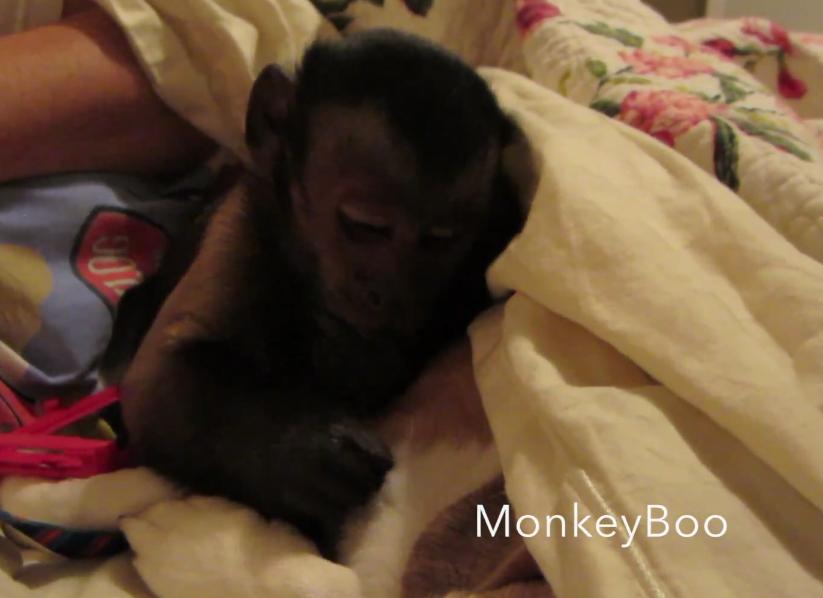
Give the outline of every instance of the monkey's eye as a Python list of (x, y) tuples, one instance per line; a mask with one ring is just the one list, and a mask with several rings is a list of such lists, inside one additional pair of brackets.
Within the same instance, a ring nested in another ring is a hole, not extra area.
[(421, 240), (424, 247), (433, 248), (443, 248), (449, 245), (459, 237), (459, 231), (454, 228), (446, 226), (433, 226), (424, 233)]
[(372, 241), (388, 239), (392, 236), (392, 228), (389, 220), (379, 215), (367, 211), (359, 207), (349, 204), (342, 204), (338, 210), (338, 218), (345, 233), (350, 239), (357, 241)]
[(456, 237), (456, 230), (453, 228), (445, 226), (436, 226), (431, 228), (427, 231), (427, 235), (433, 239), (442, 240), (450, 240)]

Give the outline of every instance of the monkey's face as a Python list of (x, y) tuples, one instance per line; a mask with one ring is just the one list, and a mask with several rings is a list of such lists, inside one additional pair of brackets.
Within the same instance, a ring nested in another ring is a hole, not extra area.
[(312, 118), (302, 173), (290, 183), (296, 237), (312, 257), (323, 308), (333, 317), (344, 321), (367, 338), (390, 334), (412, 339), (430, 318), (439, 299), (470, 252), (486, 222), (498, 154), (497, 148), (490, 146), (479, 152), (477, 158), (447, 182), (433, 180), (419, 171), (413, 152), (394, 134), (377, 111), (336, 106), (317, 109)]

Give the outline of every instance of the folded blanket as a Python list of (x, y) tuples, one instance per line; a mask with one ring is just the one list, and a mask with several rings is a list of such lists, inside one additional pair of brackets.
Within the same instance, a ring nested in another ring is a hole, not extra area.
[[(559, 513), (571, 520), (575, 509), (595, 520), (604, 515), (646, 520), (648, 504), (668, 508), (671, 533), (659, 538), (618, 530), (613, 537), (548, 539), (543, 535), (525, 540), (559, 596), (635, 595), (750, 596), (775, 594), (822, 595), (823, 562), (818, 548), (823, 526), (823, 417), (820, 394), (823, 373), (823, 267), (795, 249), (727, 189), (655, 139), (569, 103), (531, 82), (505, 73), (493, 73), (496, 91), (527, 131), (544, 167), (526, 230), (492, 268), (492, 283), (518, 291), (501, 316), (479, 322), (473, 331), (478, 379), (501, 458), (514, 510), (539, 517)], [(724, 518), (729, 529), (717, 539), (702, 532), (688, 539), (674, 533), (674, 520), (683, 515)]]
[(160, 96), (172, 107), (204, 132), (240, 157), (248, 159), (243, 136), (247, 100), (255, 77), (265, 65), (275, 62), (293, 70), (306, 47), (317, 35), (322, 23), (320, 16), (307, 0), (176, 0), (172, 2), (161, 0), (95, 0), (123, 27), (137, 56)]

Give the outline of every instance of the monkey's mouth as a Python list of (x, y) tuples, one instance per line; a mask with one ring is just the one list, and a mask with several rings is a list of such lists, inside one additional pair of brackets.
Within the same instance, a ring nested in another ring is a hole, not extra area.
[(339, 337), (344, 336), (350, 338), (358, 337), (364, 343), (381, 343), (404, 344), (409, 342), (413, 336), (405, 334), (395, 327), (381, 322), (376, 322), (351, 310), (337, 310), (332, 307), (315, 310), (315, 321), (321, 335), (327, 337)]
[(345, 317), (329, 309), (317, 308), (314, 313), (314, 319), (317, 325), (318, 330), (322, 336), (337, 336), (341, 331), (345, 331), (349, 334), (360, 334), (359, 330), (352, 326)]
[(347, 292), (341, 291), (334, 293), (329, 293), (322, 303), (322, 307), (318, 307), (317, 318), (321, 330), (328, 328), (342, 328), (350, 331), (366, 339), (381, 339), (386, 340), (394, 338), (398, 341), (411, 339), (415, 337), (414, 331), (397, 319), (378, 315), (363, 306), (351, 298)]
[(375, 332), (364, 336), (342, 316), (326, 310), (314, 314), (318, 332), (312, 343), (311, 356), (313, 368), (318, 376), (317, 383), (322, 386), (328, 384), (328, 391), (343, 398), (353, 406), (366, 409), (378, 406), (391, 397), (400, 393), (409, 382), (417, 365), (414, 358), (416, 354), (414, 341), (390, 331)]

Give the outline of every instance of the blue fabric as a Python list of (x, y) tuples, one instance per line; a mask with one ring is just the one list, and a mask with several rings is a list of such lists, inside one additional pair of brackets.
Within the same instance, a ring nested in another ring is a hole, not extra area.
[[(204, 178), (177, 185), (172, 190), (130, 176), (109, 174), (81, 174), (36, 179), (0, 186), (0, 301), (5, 313), (0, 324), (0, 377), (24, 396), (33, 399), (91, 390), (96, 382), (95, 365), (108, 340), (118, 299), (124, 291), (154, 271), (173, 234), (192, 217), (199, 204), (191, 195), (203, 186)], [(9, 305), (31, 304), (34, 310), (8, 309)]]

